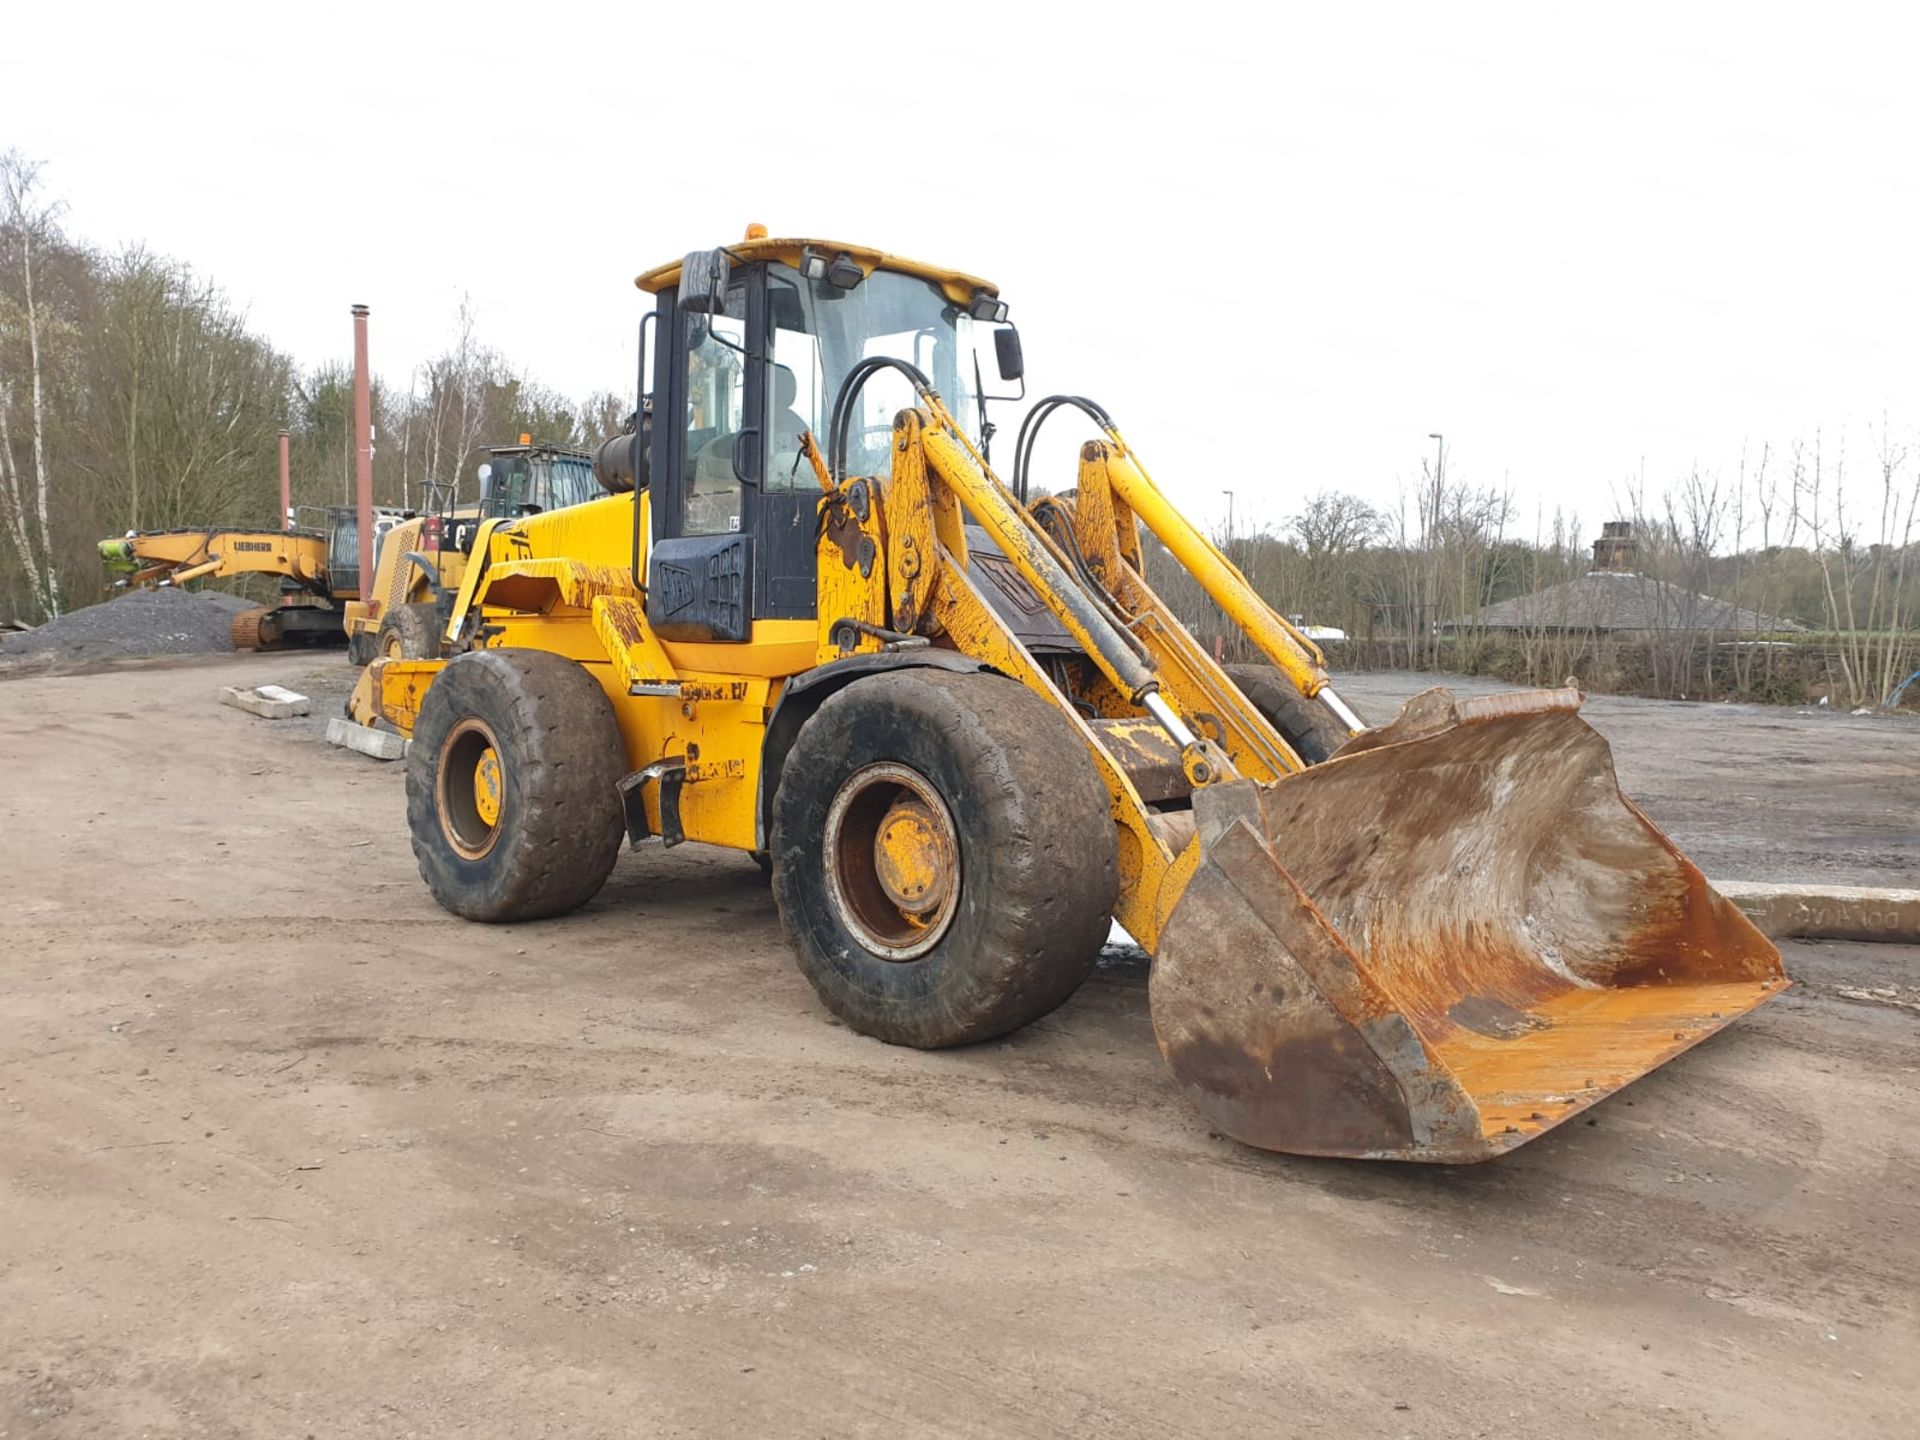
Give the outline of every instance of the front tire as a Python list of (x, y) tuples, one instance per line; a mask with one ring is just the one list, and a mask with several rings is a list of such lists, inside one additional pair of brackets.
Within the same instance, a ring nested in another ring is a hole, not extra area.
[(407, 809), (414, 853), (429, 890), (443, 907), (472, 921), (503, 922), (549, 917), (576, 908), (599, 891), (617, 858), (626, 827), (617, 788), (625, 751), (611, 703), (593, 676), (573, 660), (541, 651), (504, 649), (467, 653), (449, 662), (433, 681), (422, 704), (407, 758)]
[(855, 1029), (890, 1043), (933, 1049), (982, 1040), (1012, 1031), (1060, 1006), (1088, 976), (1107, 934), (1118, 887), (1117, 838), (1107, 795), (1085, 746), (1058, 712), (1018, 682), (992, 675), (912, 668), (861, 678), (826, 700), (802, 728), (784, 764), (773, 810), (773, 892), (800, 967), (828, 1009)]
[(440, 627), (437, 623), (437, 606), (431, 603), (416, 603), (394, 607), (382, 620), (376, 635), (375, 652), (381, 658), (415, 660), (437, 658), (440, 653)]

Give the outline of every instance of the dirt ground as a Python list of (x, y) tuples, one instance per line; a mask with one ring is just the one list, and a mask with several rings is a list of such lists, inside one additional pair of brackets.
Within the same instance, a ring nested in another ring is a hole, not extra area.
[[(220, 684), (277, 681), (337, 695), (342, 661), (248, 656), (0, 682), (0, 1436), (1538, 1436), (1912, 1436), (1920, 1417), (1920, 1013), (1870, 992), (1913, 993), (1920, 952), (1893, 947), (1793, 945), (1794, 991), (1563, 1129), (1495, 1164), (1461, 1169), (1289, 1160), (1218, 1140), (1176, 1094), (1153, 1047), (1141, 964), (1117, 959), (1057, 1014), (1002, 1043), (939, 1055), (892, 1050), (832, 1024), (786, 955), (767, 890), (751, 861), (695, 847), (625, 856), (601, 898), (571, 918), (514, 928), (472, 927), (439, 911), (420, 887), (406, 840), (400, 770), (322, 746), (311, 723), (274, 726), (213, 703)], [(1620, 743), (1622, 775), (1722, 874), (1845, 853), (1912, 878), (1915, 734), (1819, 717), (1596, 702), (1594, 719)], [(1757, 765), (1757, 740), (1809, 758), (1804, 771)]]

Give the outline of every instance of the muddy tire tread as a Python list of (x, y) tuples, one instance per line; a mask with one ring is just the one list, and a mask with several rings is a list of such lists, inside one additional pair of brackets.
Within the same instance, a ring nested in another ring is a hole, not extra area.
[(1330, 757), (1350, 737), (1348, 732), (1323, 704), (1305, 699), (1278, 668), (1262, 664), (1228, 664), (1224, 668), (1229, 677), (1255, 707), (1267, 718), (1308, 765), (1318, 764)]
[(414, 660), (439, 658), (440, 647), (435, 605), (431, 603), (416, 603), (396, 607), (383, 618), (374, 641), (374, 655), (383, 654), (388, 635), (398, 635), (402, 648), (401, 659)]
[[(468, 919), (497, 923), (544, 918), (574, 910), (598, 893), (617, 859), (626, 828), (616, 787), (624, 768), (624, 751), (611, 703), (591, 674), (571, 659), (541, 651), (500, 649), (467, 653), (448, 663), (427, 691), (407, 759), (407, 810), (414, 854), (429, 889), (445, 908)], [(505, 787), (501, 816), (502, 832), (489, 854), (477, 862), (457, 854), (443, 834), (437, 812), (437, 764), (446, 736), (461, 719), (476, 714), (488, 721), (500, 745)]]
[[(854, 1029), (894, 1044), (938, 1048), (994, 1038), (1033, 1021), (1064, 1003), (1088, 976), (1105, 941), (1118, 885), (1117, 837), (1104, 787), (1082, 740), (1048, 702), (1006, 677), (915, 668), (864, 677), (828, 699), (802, 729), (783, 766), (771, 837), (774, 895), (800, 967), (827, 1007)], [(908, 763), (936, 782), (952, 812), (962, 852), (962, 895), (951, 928), (934, 949), (916, 960), (895, 963), (865, 952), (839, 922), (828, 901), (821, 845), (824, 817), (839, 783), (860, 766), (884, 758)]]

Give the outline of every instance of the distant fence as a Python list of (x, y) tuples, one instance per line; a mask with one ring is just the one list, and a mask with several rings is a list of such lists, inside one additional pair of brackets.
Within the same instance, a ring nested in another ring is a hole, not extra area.
[[(1570, 678), (1589, 693), (1785, 704), (1848, 703), (1848, 697), (1865, 692), (1882, 698), (1920, 664), (1920, 634), (1879, 638), (1870, 653), (1848, 636), (1821, 635), (1731, 639), (1695, 634), (1618, 632), (1549, 636), (1486, 632), (1427, 638), (1417, 645), (1405, 639), (1352, 640), (1325, 646), (1331, 667), (1356, 671), (1417, 668), (1492, 677), (1523, 685), (1556, 686)], [(1909, 686), (1900, 708), (1920, 711), (1920, 685)]]

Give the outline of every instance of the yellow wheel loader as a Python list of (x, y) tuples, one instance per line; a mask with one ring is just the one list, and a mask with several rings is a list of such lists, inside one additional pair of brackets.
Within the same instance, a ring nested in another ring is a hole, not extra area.
[(480, 524), (484, 519), (522, 517), (574, 505), (603, 493), (595, 481), (593, 458), (586, 452), (534, 441), (524, 433), (516, 445), (489, 446), (478, 473), (479, 502), (456, 506), (448, 493), (435, 494), (421, 513), (406, 513), (381, 533), (372, 590), (368, 597), (354, 596), (343, 608), (350, 660), (363, 665), (375, 657), (418, 659), (440, 655), (446, 603), (458, 589)]
[[(1020, 344), (992, 284), (845, 243), (767, 238), (757, 227), (744, 242), (646, 272), (638, 284), (657, 297), (627, 491), (556, 513), (483, 523), (446, 626), (475, 647), (451, 660), (374, 662), (350, 704), (363, 723), (382, 718), (412, 736), (405, 786), (413, 846), (430, 892), (458, 916), (503, 922), (561, 913), (595, 895), (624, 843), (706, 841), (761, 857), (797, 961), (826, 1007), (856, 1029), (903, 1046), (944, 1047), (1001, 1035), (1055, 1009), (1085, 980), (1115, 918), (1152, 954), (1151, 1019), (1176, 1082), (1217, 1128), (1254, 1146), (1306, 1154), (1458, 1162), (1496, 1156), (1564, 1121), (1780, 992), (1786, 982), (1777, 952), (1617, 788), (1606, 743), (1581, 720), (1573, 690), (1463, 700), (1433, 689), (1372, 729), (1332, 689), (1320, 655), (1165, 498), (1105, 411), (1078, 396), (1041, 401), (1022, 428), (1009, 486), (989, 467), (977, 345), (991, 329), (1002, 380), (1021, 378)], [(1146, 583), (1142, 531), (1153, 534), (1271, 663), (1248, 670), (1218, 666)], [(1037, 427), (1063, 406), (1092, 420), (1073, 491), (1027, 502)]]

